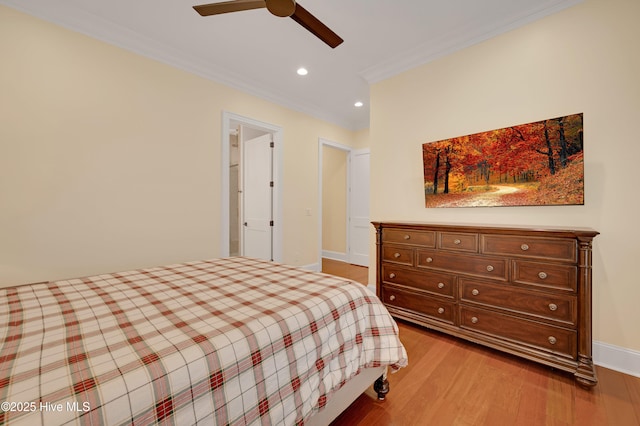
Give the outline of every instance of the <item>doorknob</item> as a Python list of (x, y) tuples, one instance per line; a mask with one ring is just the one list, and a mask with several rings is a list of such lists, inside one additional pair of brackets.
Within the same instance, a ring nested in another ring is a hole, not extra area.
[(246, 222), (243, 223), (244, 226), (248, 226), (248, 223)]

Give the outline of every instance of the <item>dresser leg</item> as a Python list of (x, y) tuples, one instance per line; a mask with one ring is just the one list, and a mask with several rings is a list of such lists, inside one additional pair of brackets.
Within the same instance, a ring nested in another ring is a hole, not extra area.
[(578, 360), (578, 367), (574, 375), (577, 382), (583, 386), (587, 387), (591, 387), (595, 386), (598, 382), (596, 375), (595, 368), (593, 364), (592, 358), (583, 355), (579, 355)]
[(374, 383), (373, 388), (376, 393), (377, 391), (378, 399), (381, 401), (385, 400), (386, 395), (389, 391), (390, 390), (388, 381), (384, 375), (381, 375)]

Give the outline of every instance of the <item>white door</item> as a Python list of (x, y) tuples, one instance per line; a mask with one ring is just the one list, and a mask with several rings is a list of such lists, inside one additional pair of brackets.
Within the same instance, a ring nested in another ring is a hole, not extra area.
[(350, 172), (349, 233), (349, 261), (353, 264), (365, 266), (369, 266), (369, 238), (370, 234), (369, 211), (370, 171), (370, 153), (369, 149), (363, 149), (361, 150), (353, 150), (350, 154)]
[(273, 227), (272, 223), (273, 201), (273, 159), (272, 134), (268, 134), (243, 142), (242, 172), (243, 176), (242, 209), (243, 214), (242, 239), (242, 255), (267, 260), (273, 260)]

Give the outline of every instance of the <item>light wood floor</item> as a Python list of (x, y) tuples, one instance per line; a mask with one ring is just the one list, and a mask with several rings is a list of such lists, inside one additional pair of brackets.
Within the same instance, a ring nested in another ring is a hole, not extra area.
[[(640, 426), (640, 379), (597, 366), (598, 384), (594, 388), (586, 389), (576, 384), (572, 375), (398, 320), (401, 339), (408, 352), (409, 366), (389, 376), (391, 390), (385, 401), (379, 403), (373, 390), (369, 389), (332, 423), (333, 426), (448, 425), (507, 425), (528, 426), (549, 425), (560, 426), (573, 425), (586, 426), (590, 425)], [(355, 273), (349, 265), (325, 266), (323, 261), (323, 272), (344, 276), (339, 272)]]
[(368, 281), (368, 268), (347, 263), (330, 259), (322, 258), (322, 272), (328, 273), (342, 277), (348, 278), (354, 281), (367, 285)]

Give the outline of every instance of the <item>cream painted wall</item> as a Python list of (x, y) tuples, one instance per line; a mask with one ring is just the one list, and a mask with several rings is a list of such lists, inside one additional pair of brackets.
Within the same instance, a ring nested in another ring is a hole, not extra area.
[[(284, 137), (283, 204), (284, 234), (283, 261), (298, 265), (314, 264), (318, 258), (318, 136), (353, 144), (355, 133), (288, 109), (4, 7), (0, 5), (0, 50), (3, 59), (0, 68), (0, 243), (0, 286), (78, 276), (218, 256), (220, 244), (221, 115), (224, 110), (283, 127)], [(311, 208), (311, 217), (304, 213)]]
[(370, 147), (370, 129), (360, 129), (355, 134), (355, 140), (353, 148), (356, 149), (364, 149)]
[[(637, 191), (638, 127), (640, 120), (640, 24), (640, 3), (636, 0), (587, 0), (562, 12), (376, 84), (372, 86), (371, 147), (372, 190), (371, 197), (371, 219), (435, 222), (583, 227), (591, 227), (601, 232), (594, 242), (593, 272), (594, 340), (636, 351), (640, 350), (640, 321), (638, 271), (640, 228), (637, 221), (640, 203)], [(584, 112), (585, 156), (585, 206), (548, 207), (424, 209), (421, 144), (427, 142), (580, 112)]]
[(349, 153), (339, 148), (324, 145), (322, 162), (323, 170), (322, 176), (323, 180), (322, 185), (323, 194), (322, 209), (322, 250), (345, 254), (347, 253), (347, 165)]

